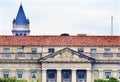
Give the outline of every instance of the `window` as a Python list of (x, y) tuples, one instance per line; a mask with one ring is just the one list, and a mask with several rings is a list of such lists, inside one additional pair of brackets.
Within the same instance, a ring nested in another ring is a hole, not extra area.
[(32, 54), (36, 54), (37, 52), (37, 48), (31, 48), (31, 50)]
[(105, 79), (109, 79), (111, 76), (111, 71), (106, 71), (105, 74)]
[(120, 48), (118, 48), (118, 52), (120, 55)]
[(77, 78), (80, 79), (85, 79), (86, 75), (86, 72), (84, 71), (79, 71), (78, 69), (77, 74)]
[(23, 48), (18, 48), (18, 53), (23, 53)]
[(120, 70), (118, 73), (118, 79), (120, 79)]
[(9, 48), (4, 48), (3, 51), (5, 53), (9, 53)]
[(3, 78), (8, 78), (9, 76), (9, 71), (3, 71)]
[(104, 53), (108, 54), (109, 52), (110, 54), (110, 48), (105, 48), (104, 51)]
[(63, 70), (62, 73), (62, 77), (65, 79), (70, 79), (71, 77), (71, 71), (69, 70)]
[(17, 78), (22, 78), (23, 76), (23, 72), (21, 71), (17, 71)]
[(83, 48), (78, 48), (78, 53), (80, 53), (84, 52)]
[(49, 53), (53, 53), (54, 52), (54, 48), (49, 48), (48, 51)]
[(48, 70), (47, 73), (47, 78), (52, 79), (54, 79), (56, 76), (56, 71), (54, 70)]
[(96, 48), (91, 48), (91, 53), (96, 53)]
[(37, 78), (37, 71), (31, 71), (31, 78)]

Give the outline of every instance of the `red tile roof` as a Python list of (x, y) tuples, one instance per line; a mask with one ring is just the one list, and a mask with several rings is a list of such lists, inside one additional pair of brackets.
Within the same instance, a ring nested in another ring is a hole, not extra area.
[(92, 47), (93, 45), (93, 47), (98, 46), (120, 46), (120, 36), (0, 36), (0, 46), (88, 46)]

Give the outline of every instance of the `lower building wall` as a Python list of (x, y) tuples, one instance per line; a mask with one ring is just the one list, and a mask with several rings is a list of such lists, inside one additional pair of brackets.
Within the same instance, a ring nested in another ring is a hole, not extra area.
[[(0, 63), (0, 77), (3, 77), (3, 71), (9, 71), (9, 77), (17, 77), (17, 71), (19, 70), (23, 71), (23, 78), (21, 79), (25, 79), (29, 81), (27, 82), (31, 82), (33, 79), (34, 81), (38, 79), (41, 81), (39, 82), (42, 82), (42, 70), (43, 72), (42, 67), (43, 66), (39, 63)], [(89, 77), (87, 78), (92, 80), (90, 81), (94, 82), (95, 79), (106, 79), (106, 77), (105, 72), (110, 73), (111, 73), (111, 77), (116, 77), (114, 78), (120, 79), (120, 64), (118, 63), (114, 64), (106, 63), (108, 64), (102, 63), (103, 64), (97, 63), (95, 63), (90, 66), (92, 66), (90, 71), (90, 68), (89, 70), (91, 73), (91, 78)], [(73, 68), (75, 69), (80, 69), (77, 67), (81, 66), (83, 71), (83, 67), (86, 67), (86, 65), (89, 66), (89, 63), (88, 65), (84, 63), (80, 63), (78, 64), (78, 63), (74, 65), (72, 64), (74, 63), (68, 64), (68, 65), (65, 63), (66, 64), (61, 64), (64, 66), (61, 66), (61, 69), (70, 69), (72, 68), (73, 71)], [(50, 68), (50, 69), (49, 68), (49, 63), (47, 63), (48, 65), (44, 64), (46, 66), (48, 66), (43, 69), (47, 70), (48, 68), (50, 71), (51, 68), (52, 67), (57, 70), (58, 73), (58, 68), (59, 70), (58, 65), (61, 63), (57, 64), (56, 63), (54, 64), (55, 63), (50, 64), (51, 67)], [(37, 77), (35, 78), (31, 78), (31, 71), (35, 71), (33, 70), (37, 71)], [(67, 68), (66, 68), (63, 67), (66, 65), (68, 66)], [(70, 68), (69, 66), (74, 66)], [(53, 66), (57, 66), (56, 68)], [(75, 65), (77, 65), (77, 66), (75, 66)], [(87, 68), (85, 69), (87, 70)], [(87, 72), (89, 71), (85, 71)], [(75, 67), (76, 67), (78, 68), (76, 68)]]

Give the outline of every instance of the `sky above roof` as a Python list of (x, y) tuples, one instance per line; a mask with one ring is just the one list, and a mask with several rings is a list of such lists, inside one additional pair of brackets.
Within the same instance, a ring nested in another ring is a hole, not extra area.
[(12, 31), (11, 33), (12, 27), (12, 22), (14, 18), (16, 18), (17, 13), (20, 5), (20, 3), (22, 3), (26, 17), (29, 18), (30, 22), (30, 28), (31, 32), (30, 35), (59, 35), (63, 33), (68, 33), (71, 35), (83, 34), (94, 35), (110, 35), (111, 33), (111, 16), (113, 16), (113, 29), (114, 27), (113, 34), (116, 35), (120, 35), (120, 0), (1, 0), (0, 5), (0, 35), (12, 35)]

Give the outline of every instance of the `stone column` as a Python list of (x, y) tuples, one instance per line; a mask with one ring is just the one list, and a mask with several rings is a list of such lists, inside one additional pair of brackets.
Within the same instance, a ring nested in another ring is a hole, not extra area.
[(62, 78), (61, 77), (61, 70), (57, 70), (57, 81), (55, 82), (61, 82)]
[(87, 70), (87, 76), (86, 80), (88, 81), (85, 82), (92, 82), (91, 77), (92, 79), (91, 74), (91, 70)]
[(72, 70), (72, 81), (70, 82), (77, 82), (76, 79), (76, 70)]
[(47, 79), (46, 76), (47, 78), (46, 72), (47, 74), (46, 70), (42, 70), (42, 82), (46, 82), (47, 80)]

